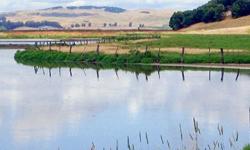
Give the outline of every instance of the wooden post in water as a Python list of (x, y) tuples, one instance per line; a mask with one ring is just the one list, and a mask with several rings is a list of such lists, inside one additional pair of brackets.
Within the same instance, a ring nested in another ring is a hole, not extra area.
[(97, 67), (96, 72), (97, 76), (98, 81), (100, 77), (99, 69), (97, 65)]
[(129, 136), (127, 136), (127, 146), (129, 150), (131, 150), (130, 143)]
[(145, 134), (147, 146), (149, 143), (149, 141), (147, 132)]
[(141, 144), (142, 141), (141, 132), (139, 132), (139, 140)]
[(159, 80), (161, 76), (160, 75), (160, 65), (157, 65), (157, 69)]
[(224, 64), (224, 49), (222, 48), (220, 49), (221, 55), (221, 63)]
[(161, 141), (163, 145), (164, 143), (164, 141), (162, 135), (160, 135)]
[(117, 139), (116, 142), (116, 150), (119, 150), (119, 144)]
[(221, 82), (225, 81), (224, 80), (224, 68), (222, 68), (221, 71)]
[(240, 69), (237, 70), (237, 75), (235, 81), (239, 81), (238, 80), (240, 73)]
[(182, 74), (182, 80), (185, 81), (185, 75), (184, 68), (183, 66), (181, 70)]
[(59, 67), (59, 75), (61, 78), (61, 67)]
[(72, 77), (73, 76), (72, 72), (72, 68), (69, 68), (70, 77)]
[(137, 72), (135, 73), (137, 81), (139, 81), (139, 73)]
[(211, 68), (209, 68), (209, 81), (211, 81)]
[(181, 63), (183, 64), (184, 63), (184, 59), (185, 49), (183, 46), (181, 56)]
[(51, 68), (49, 68), (49, 77), (53, 76), (52, 75), (51, 72)]
[(118, 68), (115, 68), (115, 72), (117, 79), (119, 79), (118, 70)]

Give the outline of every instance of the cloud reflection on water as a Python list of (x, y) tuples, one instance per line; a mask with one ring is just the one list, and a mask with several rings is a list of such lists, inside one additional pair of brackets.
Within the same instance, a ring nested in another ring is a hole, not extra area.
[[(240, 130), (241, 134), (248, 135), (242, 131), (247, 131), (248, 127), (248, 109), (250, 105), (248, 88), (250, 88), (250, 77), (246, 75), (241, 75), (239, 81), (235, 82), (235, 73), (225, 73), (224, 83), (220, 81), (221, 72), (212, 72), (212, 82), (207, 79), (208, 71), (186, 71), (185, 74), (186, 79), (183, 83), (180, 71), (162, 71), (160, 80), (157, 73), (153, 73), (147, 82), (143, 76), (139, 76), (140, 81), (137, 81), (134, 74), (129, 72), (119, 71), (119, 78), (118, 80), (113, 70), (100, 71), (100, 79), (96, 80), (96, 72), (91, 69), (84, 70), (88, 75), (84, 76), (82, 70), (78, 69), (73, 69), (74, 77), (68, 76), (68, 69), (62, 69), (62, 76), (45, 76), (41, 74), (35, 75), (31, 67), (18, 66), (10, 63), (11, 69), (3, 68), (0, 81), (5, 84), (0, 84), (0, 109), (0, 125), (2, 128), (0, 131), (3, 135), (10, 136), (14, 145), (22, 143), (27, 144), (37, 141), (47, 141), (60, 140), (61, 137), (74, 136), (81, 139), (86, 139), (90, 136), (80, 134), (83, 127), (93, 137), (103, 136), (98, 131), (104, 130), (103, 134), (111, 134), (118, 137), (125, 136), (123, 132), (118, 133), (115, 131), (121, 128), (127, 129), (130, 134), (133, 128), (129, 129), (132, 125), (135, 125), (134, 129), (146, 129), (155, 131), (162, 130), (157, 127), (171, 130), (173, 126), (181, 122), (185, 126), (190, 129), (192, 121), (192, 116), (198, 118), (202, 127), (214, 132), (214, 128), (218, 123), (225, 124), (227, 131), (232, 130)], [(119, 122), (113, 124), (113, 128), (108, 127), (112, 125), (111, 120)], [(120, 127), (115, 126), (120, 122)], [(14, 75), (17, 71), (19, 75)], [(169, 136), (173, 132), (168, 132)], [(10, 146), (6, 144), (6, 149)]]

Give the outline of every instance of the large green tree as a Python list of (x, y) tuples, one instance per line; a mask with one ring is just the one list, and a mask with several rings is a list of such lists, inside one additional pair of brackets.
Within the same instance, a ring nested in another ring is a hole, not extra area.
[(177, 30), (183, 28), (184, 27), (183, 24), (184, 17), (183, 12), (175, 12), (172, 16), (170, 20), (169, 25), (173, 30)]
[(250, 0), (237, 0), (233, 5), (232, 9), (232, 13), (233, 17), (237, 18), (238, 17), (245, 16), (250, 14)]

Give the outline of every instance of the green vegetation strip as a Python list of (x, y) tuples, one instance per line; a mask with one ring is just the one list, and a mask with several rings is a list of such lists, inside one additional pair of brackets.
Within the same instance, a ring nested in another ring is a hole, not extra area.
[[(163, 52), (159, 54), (159, 56), (157, 52), (150, 52), (150, 51), (143, 53), (136, 51), (132, 51), (128, 54), (122, 54), (118, 55), (112, 54), (108, 54), (91, 52), (80, 54), (82, 53), (70, 53), (54, 51), (30, 50), (24, 51), (17, 51), (15, 55), (15, 60), (22, 60), (38, 62), (84, 62), (93, 63), (116, 64), (146, 64), (159, 63), (163, 64), (176, 63), (181, 63), (181, 55), (178, 53), (169, 53)], [(199, 63), (221, 63), (221, 58), (220, 53), (212, 53), (210, 54), (185, 54), (184, 59), (184, 63), (188, 64)], [(242, 53), (238, 54), (234, 53), (224, 53), (224, 63), (239, 63), (246, 64), (250, 63), (250, 53)]]
[(250, 150), (250, 144), (248, 145), (243, 148), (243, 150)]
[(250, 35), (203, 35), (183, 34), (175, 34), (171, 35), (167, 35), (163, 36), (163, 34), (159, 40), (144, 42), (140, 42), (136, 44), (138, 45), (132, 45), (132, 47), (136, 46), (139, 47), (143, 45), (147, 45), (150, 47), (161, 48), (172, 47), (170, 48), (176, 47), (195, 48), (206, 49), (210, 48), (219, 49), (221, 48), (233, 50), (246, 50), (246, 51), (250, 50)]

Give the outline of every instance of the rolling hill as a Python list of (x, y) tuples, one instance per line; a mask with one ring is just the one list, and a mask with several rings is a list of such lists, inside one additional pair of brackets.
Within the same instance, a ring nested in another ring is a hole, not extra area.
[[(138, 27), (162, 29), (164, 28), (168, 28), (168, 23), (171, 16), (173, 14), (173, 10), (163, 10), (165, 9), (159, 10), (148, 9), (134, 10), (127, 10), (122, 8), (116, 7), (108, 7), (86, 6), (78, 6), (80, 7), (72, 6), (67, 7), (56, 7), (39, 10), (25, 11), (20, 11), (3, 14), (7, 19), (13, 22), (17, 22), (19, 21), (23, 22), (32, 21), (49, 21), (58, 22), (62, 26), (67, 29), (104, 29), (102, 28), (109, 29), (137, 29)], [(24, 27), (20, 28), (24, 30)]]
[(210, 23), (199, 23), (189, 26), (191, 27), (184, 28), (180, 30), (181, 32), (194, 33), (213, 34), (250, 34), (250, 15), (238, 18), (234, 18), (230, 15), (228, 15), (224, 20)]

